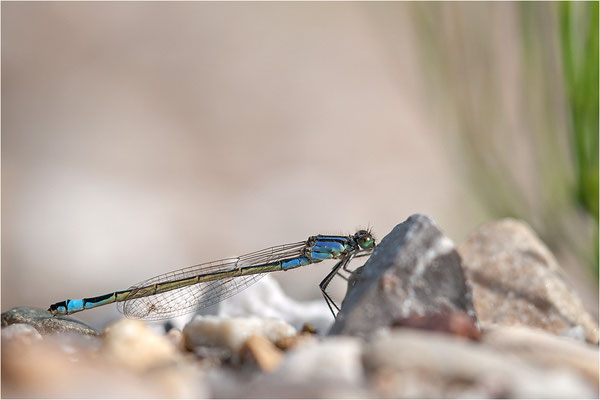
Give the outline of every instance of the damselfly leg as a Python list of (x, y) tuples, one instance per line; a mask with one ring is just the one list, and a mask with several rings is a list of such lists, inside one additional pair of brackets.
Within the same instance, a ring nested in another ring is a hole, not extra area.
[(349, 254), (348, 256), (337, 263), (330, 272), (319, 285), (319, 286), (327, 304), (335, 319), (336, 314), (333, 309), (332, 304), (338, 312), (341, 310), (326, 291), (327, 288), (333, 278), (338, 272), (340, 268), (349, 271), (345, 268), (354, 257), (354, 254)]

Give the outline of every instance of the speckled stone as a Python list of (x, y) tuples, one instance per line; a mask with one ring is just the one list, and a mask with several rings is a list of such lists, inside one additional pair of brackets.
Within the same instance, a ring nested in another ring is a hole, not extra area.
[(23, 306), (14, 308), (1, 314), (1, 325), (4, 327), (18, 323), (22, 323), (27, 324), (33, 327), (42, 335), (64, 332), (74, 332), (89, 335), (99, 335), (98, 331), (84, 323), (74, 319), (66, 317), (54, 317), (50, 315), (48, 311), (39, 308)]
[(474, 303), (481, 326), (485, 328), (495, 325), (523, 325), (541, 328), (556, 334), (574, 335), (578, 326), (583, 328), (587, 341), (598, 344), (598, 324), (590, 314), (586, 312), (579, 298), (562, 277), (563, 272), (553, 255), (526, 223), (512, 219), (505, 219), (485, 224), (477, 229), (459, 248), (467, 276), (473, 289)]

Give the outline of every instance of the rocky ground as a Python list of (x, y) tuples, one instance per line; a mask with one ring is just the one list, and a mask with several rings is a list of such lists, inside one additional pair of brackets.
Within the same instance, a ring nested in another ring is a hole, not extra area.
[(579, 299), (566, 282), (553, 255), (524, 222), (509, 219), (492, 222), (477, 229), (458, 249), (427, 216), (415, 215), (397, 227), (382, 240), (366, 264), (349, 277), (348, 292), (332, 328), (298, 323), (297, 309), (292, 321), (284, 315), (278, 318), (215, 316), (197, 316), (182, 329), (159, 333), (140, 321), (120, 319), (99, 332), (73, 318), (52, 318), (45, 310), (23, 306), (2, 313), (2, 397), (156, 397), (275, 398), (451, 397), (598, 398), (598, 323), (585, 311)]

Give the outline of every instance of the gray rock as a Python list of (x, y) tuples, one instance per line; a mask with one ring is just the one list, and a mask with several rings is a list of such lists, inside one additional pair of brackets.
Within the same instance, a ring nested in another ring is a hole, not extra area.
[(558, 335), (563, 333), (572, 336), (578, 325), (583, 328), (587, 341), (598, 344), (598, 323), (585, 310), (579, 298), (562, 277), (563, 272), (552, 254), (526, 223), (511, 219), (505, 219), (484, 224), (468, 238), (459, 248), (467, 276), (471, 283), (473, 290), (475, 308), (482, 328), (496, 325), (523, 325), (541, 328)]
[(423, 215), (413, 215), (404, 222), (398, 225), (379, 244), (365, 266), (351, 276), (348, 291), (336, 320), (329, 334), (342, 334), (367, 336), (377, 328), (390, 326), (415, 315), (466, 313), (475, 323), (476, 317), (472, 302), (471, 292), (464, 275), (459, 255), (455, 250), (452, 241), (442, 234), (431, 219)]
[(13, 324), (21, 323), (30, 325), (36, 329), (40, 334), (44, 335), (63, 332), (75, 332), (87, 335), (99, 335), (98, 331), (84, 323), (74, 319), (66, 317), (53, 317), (45, 310), (39, 308), (23, 306), (25, 307), (17, 307), (1, 314), (1, 325), (3, 328)]

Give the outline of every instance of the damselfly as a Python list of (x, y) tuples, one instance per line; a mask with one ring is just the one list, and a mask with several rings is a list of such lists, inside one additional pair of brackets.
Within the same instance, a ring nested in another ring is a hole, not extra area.
[(55, 316), (70, 314), (116, 302), (120, 312), (129, 317), (148, 320), (166, 319), (195, 311), (217, 303), (224, 299), (232, 296), (256, 282), (267, 273), (275, 271), (285, 271), (331, 259), (339, 260), (319, 285), (322, 293), (331, 311), (335, 315), (333, 308), (340, 309), (325, 291), (333, 278), (342, 269), (349, 272), (347, 266), (353, 258), (369, 255), (375, 247), (375, 240), (369, 231), (360, 230), (351, 236), (333, 236), (323, 235), (311, 236), (305, 241), (276, 246), (241, 256), (192, 266), (160, 275), (142, 282), (125, 290), (110, 293), (95, 297), (62, 301), (51, 305), (48, 311)]

